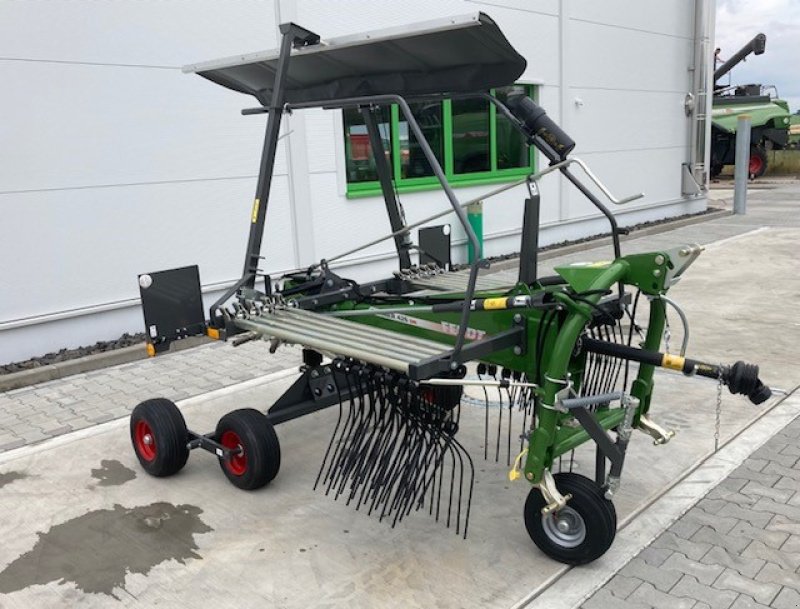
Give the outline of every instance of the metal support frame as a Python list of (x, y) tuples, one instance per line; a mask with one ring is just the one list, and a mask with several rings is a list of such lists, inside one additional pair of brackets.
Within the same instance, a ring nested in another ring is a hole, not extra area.
[(524, 323), (520, 323), (512, 328), (483, 339), (471, 342), (458, 351), (447, 351), (422, 361), (409, 367), (409, 377), (415, 380), (426, 379), (438, 374), (455, 369), (464, 362), (480, 359), (492, 353), (509, 348), (518, 348), (520, 355), (524, 354), (527, 343), (526, 338), (526, 329)]
[(520, 260), (518, 281), (527, 285), (533, 284), (538, 279), (538, 258), (540, 215), (540, 196), (537, 183), (529, 183), (531, 196), (525, 200), (520, 251)]
[[(250, 228), (243, 269), (242, 277), (217, 300), (210, 308), (210, 322), (215, 325), (218, 312), (223, 304), (243, 287), (254, 288), (258, 269), (265, 220), (274, 167), (283, 108), (285, 84), (292, 47), (315, 44), (319, 43), (320, 37), (316, 34), (293, 23), (285, 23), (278, 26), (282, 37), (274, 88), (268, 105), (264, 108), (269, 114), (265, 134), (255, 196), (252, 210)], [(262, 103), (266, 104), (265, 100), (259, 99)]]
[(232, 456), (240, 454), (241, 448), (231, 449), (226, 447), (216, 441), (214, 432), (207, 434), (201, 434), (188, 430), (188, 437), (187, 448), (191, 450), (199, 448), (214, 454), (219, 458), (228, 459)]
[[(390, 166), (387, 162), (382, 139), (375, 116), (375, 107), (361, 106), (360, 111), (366, 125), (375, 166), (391, 227), (393, 234), (406, 229), (402, 210), (395, 194)], [(403, 232), (394, 236), (395, 245), (397, 252), (400, 270), (411, 268), (411, 263), (409, 251), (411, 244), (408, 232)]]
[(267, 417), (270, 422), (275, 425), (339, 404), (341, 400), (346, 400), (354, 397), (350, 384), (343, 381), (337, 383), (334, 377), (335, 372), (331, 364), (315, 366), (308, 366), (297, 379), (267, 411)]

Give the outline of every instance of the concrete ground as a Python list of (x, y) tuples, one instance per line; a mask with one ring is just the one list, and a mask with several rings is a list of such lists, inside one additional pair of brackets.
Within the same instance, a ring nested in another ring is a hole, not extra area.
[[(141, 471), (129, 443), (126, 414), (137, 401), (160, 394), (177, 399), (192, 429), (209, 432), (223, 413), (245, 405), (265, 409), (294, 378), (276, 369), (297, 364), (296, 350), (271, 359), (263, 345), (232, 346), (219, 344), (0, 395), (0, 437), (6, 449), (0, 456), (0, 536), (0, 608), (156, 606), (279, 607), (507, 607), (535, 603), (547, 594), (566, 599), (570, 577), (584, 580), (610, 566), (612, 578), (628, 545), (620, 542), (592, 566), (571, 570), (542, 556), (527, 536), (522, 521), (522, 505), (528, 490), (523, 482), (508, 483), (505, 463), (482, 462), (483, 412), (467, 405), (459, 438), (476, 458), (476, 487), (468, 540), (463, 540), (421, 512), (394, 529), (311, 489), (338, 412), (334, 409), (279, 426), (283, 463), (276, 481), (256, 493), (239, 492), (227, 482), (210, 455), (194, 453), (185, 469), (173, 479), (151, 479)], [(794, 361), (799, 324), (791, 306), (800, 290), (795, 251), (800, 225), (793, 198), (800, 188), (793, 184), (752, 193), (749, 215), (716, 220), (624, 243), (624, 252), (647, 251), (694, 241), (710, 246), (670, 294), (684, 306), (692, 325), (690, 354), (725, 362), (743, 359), (761, 364), (764, 382), (789, 389), (800, 383)], [(715, 384), (663, 373), (659, 375), (653, 417), (680, 432), (668, 446), (655, 447), (643, 436), (634, 437), (621, 490), (615, 501), (624, 533), (650, 517), (647, 507), (713, 452)], [(573, 604), (658, 606), (645, 584), (653, 586), (642, 567), (611, 587), (623, 591), (606, 604), (608, 591), (586, 590)], [(775, 401), (757, 408), (724, 392), (721, 439), (728, 440), (746, 428)], [(762, 502), (758, 511), (775, 510), (763, 527), (797, 524), (792, 511)], [(609, 258), (609, 247), (548, 261), (549, 266), (567, 261)], [(78, 411), (85, 400), (94, 400), (93, 413), (74, 425), (57, 419)], [(780, 466), (794, 471), (788, 444), (774, 452)], [(691, 602), (673, 606), (702, 607), (700, 593), (686, 592)], [(744, 538), (748, 530), (738, 521), (725, 533)], [(673, 320), (672, 350), (677, 351), (681, 333)], [(578, 456), (578, 471), (591, 471), (584, 453)], [(735, 587), (718, 598), (741, 602)], [(685, 524), (679, 532), (692, 536), (702, 533)], [(797, 408), (797, 402), (787, 400), (779, 408)], [(62, 428), (43, 429), (55, 419)], [(775, 521), (775, 514), (790, 518), (788, 523)]]

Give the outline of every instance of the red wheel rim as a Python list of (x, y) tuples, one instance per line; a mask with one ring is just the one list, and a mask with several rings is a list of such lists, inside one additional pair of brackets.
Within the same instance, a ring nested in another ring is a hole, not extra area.
[(239, 436), (234, 431), (228, 430), (223, 433), (220, 442), (224, 447), (233, 450), (239, 449), (239, 453), (231, 456), (225, 463), (227, 468), (233, 475), (240, 476), (246, 472), (247, 468), (246, 456)]
[(135, 425), (134, 432), (135, 445), (137, 453), (145, 460), (149, 462), (156, 458), (157, 452), (154, 435), (150, 426), (145, 420), (138, 420)]
[(757, 175), (761, 172), (763, 165), (763, 161), (759, 155), (751, 154), (749, 161), (749, 173), (752, 175)]

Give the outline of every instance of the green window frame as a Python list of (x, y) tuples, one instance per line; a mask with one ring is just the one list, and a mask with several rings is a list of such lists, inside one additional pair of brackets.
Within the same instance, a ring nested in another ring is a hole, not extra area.
[[(454, 102), (446, 98), (441, 103), (441, 129), (442, 141), (440, 162), (450, 185), (456, 187), (508, 182), (535, 171), (535, 156), (533, 148), (527, 150), (527, 165), (498, 168), (498, 123), (507, 119), (498, 113), (495, 105), (488, 103), (488, 133), (489, 169), (478, 168), (467, 172), (459, 172), (455, 170), (454, 122), (453, 118)], [(391, 105), (388, 120), (381, 128), (384, 140), (390, 144), (389, 155), (395, 187), (401, 193), (436, 189), (441, 187), (435, 176), (415, 177), (403, 177), (403, 147), (409, 147), (407, 129), (401, 130), (402, 121), (398, 105)], [(348, 124), (346, 111), (343, 111), (344, 145), (347, 183), (346, 198), (357, 198), (374, 196), (382, 194), (378, 180), (352, 181), (350, 167), (356, 162), (351, 157), (352, 144), (349, 135), (352, 125)], [(524, 88), (525, 93), (536, 100), (536, 86), (527, 84), (517, 84), (514, 88)], [(359, 160), (364, 163), (364, 151), (359, 149)], [(401, 136), (405, 131), (405, 139), (401, 142)], [(375, 164), (370, 154), (369, 162)], [(389, 127), (387, 135), (385, 126)]]

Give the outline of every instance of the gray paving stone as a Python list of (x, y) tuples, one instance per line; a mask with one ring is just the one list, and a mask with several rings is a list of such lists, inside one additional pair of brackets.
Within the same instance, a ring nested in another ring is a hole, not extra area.
[(784, 587), (773, 602), (772, 607), (775, 609), (797, 609), (800, 605), (800, 594), (795, 589)]
[(53, 437), (67, 433), (73, 430), (71, 427), (66, 425), (58, 425), (56, 422), (56, 425), (46, 428), (42, 429), (43, 433), (49, 436)]
[(800, 445), (796, 443), (788, 443), (780, 452), (785, 455), (791, 455), (800, 458)]
[(19, 447), (25, 445), (26, 441), (21, 438), (16, 439), (4, 444), (0, 444), (0, 452), (14, 449)]
[(770, 521), (774, 515), (764, 511), (756, 511), (755, 506), (752, 508), (744, 507), (731, 503), (727, 503), (716, 513), (720, 516), (734, 518), (745, 521), (756, 527), (764, 528)]
[(670, 592), (671, 595), (700, 601), (709, 605), (714, 609), (728, 609), (733, 603), (738, 595), (736, 592), (721, 590), (699, 583), (695, 578), (689, 575), (684, 575), (678, 583)]
[(751, 541), (747, 538), (737, 537), (733, 536), (721, 535), (709, 527), (704, 526), (692, 537), (691, 541), (707, 543), (712, 546), (717, 546), (722, 547), (732, 552), (741, 552)]
[[(695, 604), (695, 599), (677, 597), (659, 590), (650, 584), (645, 582), (632, 593), (628, 600), (640, 603), (646, 606), (653, 607), (657, 609), (691, 609)], [(613, 605), (608, 605), (607, 608), (613, 607)]]
[(768, 463), (762, 472), (751, 470), (743, 464), (737, 468), (730, 474), (729, 478), (760, 482), (772, 486), (778, 479), (780, 474), (775, 472), (769, 472), (767, 471), (772, 464)]
[(642, 580), (635, 578), (624, 576), (626, 575), (616, 574), (606, 585), (607, 589), (616, 597), (625, 599), (637, 588), (642, 584)]
[(726, 495), (718, 497), (729, 503), (737, 504), (745, 508), (752, 507), (758, 501), (759, 497), (757, 496), (740, 493), (729, 492)]
[(772, 514), (780, 514), (796, 521), (800, 521), (800, 506), (794, 506), (792, 505), (779, 503), (767, 498), (762, 498), (753, 506), (753, 510), (766, 512)]
[(660, 566), (674, 553), (673, 550), (653, 547), (649, 546), (640, 551), (638, 557), (642, 559), (649, 564), (655, 566)]
[(784, 568), (772, 563), (767, 563), (757, 575), (755, 580), (789, 587), (800, 593), (800, 576), (792, 570)]
[(694, 521), (681, 518), (670, 526), (668, 530), (678, 536), (684, 539), (691, 539), (692, 537), (703, 525)]
[(742, 553), (742, 557), (758, 558), (793, 571), (800, 566), (800, 554), (792, 554), (771, 548), (759, 541), (753, 541)]
[(652, 547), (670, 550), (679, 552), (694, 560), (699, 560), (712, 546), (712, 544), (692, 541), (683, 539), (669, 532), (666, 532), (661, 535), (652, 543)]
[(616, 609), (651, 609), (651, 606), (647, 604), (619, 598), (613, 595), (606, 589), (602, 588), (580, 606), (583, 609), (608, 609), (612, 607)]
[(732, 529), (730, 533), (731, 536), (761, 541), (766, 545), (773, 548), (781, 548), (788, 538), (789, 534), (778, 531), (770, 531), (755, 527), (743, 522), (741, 522)]
[(750, 481), (746, 483), (740, 492), (745, 495), (751, 495), (757, 497), (766, 497), (781, 503), (785, 503), (791, 498), (794, 493), (789, 489), (783, 489), (765, 486), (757, 482)]
[(747, 468), (754, 471), (762, 471), (767, 464), (769, 459), (761, 458), (757, 458), (756, 453), (752, 453), (754, 454), (744, 460), (743, 465)]
[(789, 539), (783, 544), (780, 548), (782, 552), (795, 553), (800, 553), (800, 535), (790, 535)]
[(661, 565), (660, 569), (672, 571), (682, 574), (688, 574), (693, 576), (701, 583), (709, 585), (713, 583), (724, 571), (723, 567), (711, 564), (707, 564), (689, 559), (685, 556), (679, 553), (674, 553)]
[(620, 574), (630, 577), (637, 578), (643, 581), (649, 582), (661, 590), (666, 592), (676, 584), (681, 577), (682, 573), (677, 573), (650, 565), (640, 558), (637, 557), (632, 560), (620, 570)]
[(785, 454), (780, 451), (788, 445), (786, 443), (776, 442), (774, 437), (773, 441), (769, 442), (753, 453), (753, 456), (767, 461), (771, 463), (774, 462), (790, 468), (797, 462), (798, 458), (789, 454)]
[(745, 594), (750, 596), (760, 603), (768, 605), (777, 595), (781, 588), (781, 586), (768, 582), (760, 583), (750, 578), (746, 578), (735, 571), (727, 568), (720, 577), (714, 582), (713, 587)]
[[(784, 476), (800, 482), (800, 469), (794, 469), (790, 467), (786, 467), (775, 462), (769, 462), (763, 471), (763, 474), (767, 476), (766, 480), (771, 479), (774, 475), (779, 477)], [(768, 485), (773, 486), (777, 480), (776, 480)]]
[(751, 481), (739, 478), (727, 478), (723, 480), (707, 494), (710, 498), (713, 492), (719, 490), (723, 490), (733, 492), (738, 492)]
[[(769, 605), (764, 605), (755, 601), (754, 599), (746, 594), (741, 594), (736, 600), (730, 609), (770, 609)], [(692, 609), (697, 609), (696, 607)]]
[(777, 514), (772, 519), (766, 527), (767, 530), (773, 530), (788, 533), (791, 535), (800, 535), (800, 522), (790, 519), (783, 515)]
[(702, 557), (701, 562), (708, 564), (721, 566), (736, 570), (744, 576), (754, 578), (757, 572), (764, 566), (765, 560), (758, 558), (749, 558), (730, 553), (722, 547), (713, 547), (706, 555)]
[(25, 440), (24, 441), (28, 444), (36, 443), (50, 438), (51, 436), (37, 429), (31, 429), (19, 435)]
[(86, 417), (74, 416), (67, 418), (58, 419), (58, 422), (68, 427), (72, 430), (80, 429), (92, 424)]
[(798, 482), (792, 478), (782, 476), (772, 487), (776, 489), (797, 490), (799, 486)]
[(684, 514), (684, 516), (679, 520), (695, 523), (700, 527), (704, 525), (710, 527), (720, 534), (726, 534), (735, 526), (740, 522), (737, 518), (723, 516), (716, 514), (711, 514), (697, 507), (694, 507)]
[(710, 514), (716, 514), (720, 512), (724, 507), (728, 505), (728, 502), (720, 499), (710, 499), (706, 497), (697, 502), (697, 506), (705, 511)]

